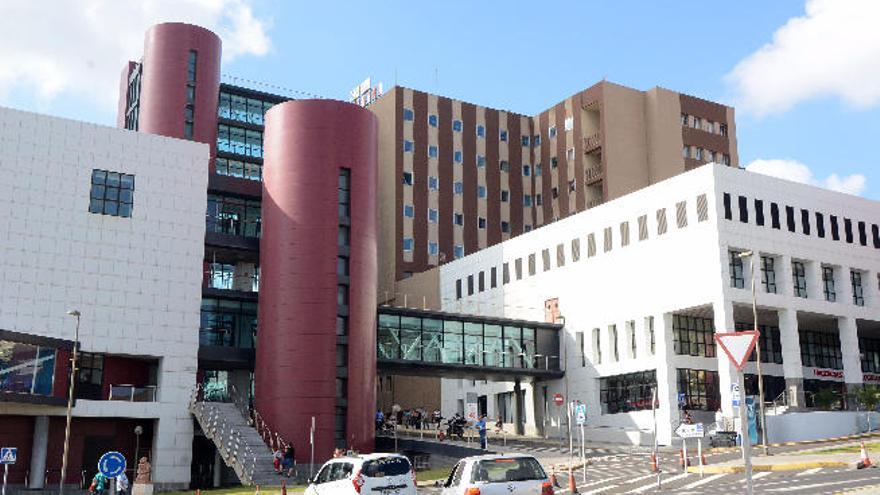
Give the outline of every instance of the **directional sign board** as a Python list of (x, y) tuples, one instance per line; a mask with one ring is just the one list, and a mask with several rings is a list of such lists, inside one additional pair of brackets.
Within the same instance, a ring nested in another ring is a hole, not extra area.
[(577, 404), (575, 407), (576, 425), (580, 426), (584, 425), (586, 421), (586, 404)]
[(101, 456), (98, 463), (98, 471), (108, 478), (115, 478), (125, 471), (126, 465), (125, 457), (120, 452), (110, 451)]
[(13, 447), (4, 447), (0, 449), (0, 464), (15, 464), (17, 459), (17, 448)]
[(676, 434), (682, 438), (702, 438), (704, 435), (704, 425), (701, 423), (693, 424), (689, 424), (681, 423), (676, 430)]
[(725, 333), (718, 333), (714, 334), (714, 338), (718, 345), (722, 348), (729, 358), (739, 371), (742, 371), (744, 366), (755, 346), (759, 335), (757, 330)]

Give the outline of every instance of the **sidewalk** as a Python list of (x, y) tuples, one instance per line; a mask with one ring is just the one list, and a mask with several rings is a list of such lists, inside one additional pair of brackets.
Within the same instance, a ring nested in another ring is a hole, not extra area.
[[(859, 459), (858, 454), (838, 454), (809, 455), (803, 454), (785, 454), (769, 456), (752, 456), (752, 472), (771, 471), (804, 470), (817, 468), (844, 467), (855, 469)], [(703, 466), (703, 473), (744, 473), (744, 465), (741, 459), (710, 465)], [(700, 472), (700, 466), (692, 464), (688, 469), (689, 472), (696, 473)]]

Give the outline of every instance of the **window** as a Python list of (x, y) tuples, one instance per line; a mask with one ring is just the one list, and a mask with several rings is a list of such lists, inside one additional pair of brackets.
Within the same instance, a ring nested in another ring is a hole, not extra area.
[(692, 126), (693, 128), (700, 129), (701, 127), (701, 119), (698, 117), (693, 117), (693, 122)]
[(497, 268), (493, 266), (490, 271), (490, 288), (496, 288), (497, 286)]
[(453, 161), (456, 163), (462, 163), (463, 159), (463, 156), (461, 151), (456, 149), (453, 153)]
[(817, 234), (819, 238), (825, 238), (825, 233), (824, 216), (821, 212), (816, 212), (815, 215), (816, 226)]
[(485, 291), (485, 273), (486, 272), (480, 271), (478, 275), (478, 291), (481, 292)]
[(601, 336), (601, 332), (599, 328), (595, 328), (592, 330), (593, 334), (593, 359), (596, 364), (602, 364)]
[(337, 275), (343, 277), (347, 277), (350, 275), (349, 270), (349, 258), (344, 256), (337, 256)]
[(461, 182), (454, 182), (453, 186), (453, 190), (454, 194), (458, 195), (463, 194), (463, 183)]
[(525, 176), (530, 176), (531, 174), (531, 170), (529, 165), (523, 165), (522, 170), (522, 175)]
[(600, 378), (600, 401), (603, 414), (611, 414), (652, 409), (653, 390), (657, 385), (655, 370), (637, 372)]
[(349, 294), (348, 290), (348, 286), (340, 283), (337, 287), (337, 306), (348, 306), (349, 300), (348, 296)]
[(822, 275), (824, 296), (826, 301), (832, 302), (836, 302), (836, 295), (834, 273), (834, 269), (832, 266), (822, 265)]
[(796, 232), (795, 221), (794, 208), (790, 206), (785, 206), (786, 213), (786, 217), (787, 227), (790, 232)]
[(476, 128), (476, 135), (481, 138), (485, 138), (485, 127), (482, 125), (477, 125)]
[(215, 172), (217, 175), (234, 177), (244, 179), (258, 181), (262, 181), (262, 165), (255, 163), (226, 158), (215, 158)]
[(573, 117), (569, 117), (571, 116), (565, 118), (564, 123), (564, 130), (569, 131), (573, 129)]
[(453, 120), (452, 124), (452, 128), (454, 132), (460, 132), (462, 129), (462, 124), (461, 120)]
[(509, 222), (503, 221), (502, 220), (500, 226), (502, 234), (503, 233), (510, 233), (510, 226)]
[(687, 219), (686, 202), (682, 201), (676, 203), (676, 222), (678, 228), (685, 228), (687, 225)]
[(701, 194), (697, 196), (697, 204), (698, 222), (708, 221), (708, 202), (706, 194)]
[(853, 304), (859, 306), (864, 306), (865, 302), (862, 281), (862, 274), (860, 271), (850, 270), (852, 290)]
[(233, 197), (209, 194), (206, 218), (206, 230), (210, 232), (247, 237), (259, 237), (261, 233), (261, 212), (260, 201), (246, 200)]
[(727, 124), (723, 123), (721, 123), (720, 126), (720, 134), (723, 136), (727, 136), (728, 134), (728, 128)]
[(645, 323), (649, 336), (649, 344), (650, 352), (653, 356), (655, 353), (655, 340), (654, 319), (653, 315), (645, 318)]
[(549, 126), (548, 132), (549, 138), (552, 139), (556, 138), (557, 132), (556, 126), (551, 126), (550, 128)]
[(716, 357), (716, 352), (714, 337), (714, 328), (712, 319), (682, 315), (673, 315), (673, 322), (674, 352), (679, 355), (686, 355), (704, 357)]
[(522, 136), (521, 138), (521, 142), (522, 146), (528, 147), (529, 145), (529, 136)]
[(83, 352), (79, 354), (77, 362), (77, 373), (75, 397), (79, 399), (85, 399), (98, 400), (102, 399), (103, 371), (103, 355)]
[(413, 173), (404, 171), (402, 174), (402, 183), (405, 185), (412, 186), (413, 184)]
[(462, 296), (462, 280), (457, 278), (456, 283), (456, 298), (461, 300)]
[(845, 241), (850, 244), (854, 243), (853, 242), (853, 238), (852, 221), (848, 218), (844, 218), (844, 225)]
[(473, 295), (474, 293), (474, 279), (473, 275), (468, 275), (467, 278), (467, 294), (469, 295)]
[(438, 220), (439, 214), (437, 209), (429, 208), (428, 211), (428, 219), (429, 223), (436, 223)]
[(880, 249), (880, 226), (879, 228), (877, 224), (872, 224), (872, 230), (873, 244), (874, 248), (879, 249)]
[(463, 226), (464, 222), (463, 221), (463, 214), (459, 213), (454, 213), (453, 216), (453, 221), (454, 225)]
[(536, 194), (535, 197), (535, 205), (538, 206), (542, 206), (543, 204), (542, 194)]
[(859, 338), (859, 346), (861, 353), (861, 371), (868, 373), (880, 373), (880, 339)]
[(658, 223), (658, 235), (662, 235), (666, 233), (667, 229), (666, 210), (665, 208), (660, 208), (662, 209), (657, 210), (656, 214)]
[(186, 105), (184, 109), (184, 139), (193, 139), (194, 121), (195, 82), (196, 80), (197, 58), (197, 52), (191, 49), (188, 54), (187, 75), (187, 98)]
[[(759, 325), (758, 331), (760, 332), (759, 341), (762, 363), (768, 363), (783, 364), (780, 331), (778, 327), (770, 325)], [(744, 331), (754, 329), (754, 322), (737, 322), (735, 325), (735, 331)], [(757, 351), (753, 351), (749, 357), (749, 361), (756, 361)]]
[(685, 400), (685, 407), (692, 410), (717, 411), (720, 407), (720, 399), (718, 373), (714, 371), (691, 369), (685, 369), (677, 368), (678, 388), (679, 394), (684, 394)]
[(509, 202), (509, 191), (507, 190), (501, 190), (500, 193), (500, 201), (503, 202)]
[(805, 270), (804, 263), (800, 261), (792, 261), (792, 270), (794, 294), (796, 297), (807, 298), (807, 290)]
[(413, 238), (404, 238), (403, 241), (403, 251), (406, 252), (412, 252), (414, 244), (414, 242)]
[(604, 252), (608, 252), (612, 250), (613, 246), (613, 236), (611, 227), (604, 228)]
[(482, 217), (478, 217), (478, 229), (486, 229), (486, 225), (487, 223), (486, 218)]
[(499, 131), (499, 140), (502, 142), (507, 142), (508, 140), (508, 134), (507, 130), (503, 130), (503, 129)]
[(686, 145), (684, 145), (682, 149), (682, 155), (684, 159), (690, 158), (690, 146)]
[(532, 196), (530, 195), (524, 195), (523, 198), (523, 206), (526, 207), (531, 207), (532, 205)]
[(723, 154), (722, 157), (722, 164), (726, 166), (730, 166), (731, 163), (729, 154)]
[(403, 216), (409, 218), (413, 218), (414, 216), (414, 209), (413, 205), (404, 205), (403, 208)]
[(486, 159), (484, 155), (477, 155), (476, 158), (476, 164), (477, 168), (484, 168), (486, 164)]
[(810, 330), (799, 330), (799, 341), (801, 353), (802, 366), (807, 367), (812, 367), (836, 369), (843, 369), (841, 351), (838, 332), (821, 332)]
[(592, 257), (596, 255), (596, 248), (595, 235), (591, 232), (587, 237), (587, 256)]
[(743, 262), (739, 252), (730, 250), (729, 255), (730, 287), (744, 289), (744, 283)]
[(439, 247), (438, 243), (434, 242), (429, 242), (428, 245), (428, 252), (429, 256), (437, 256), (439, 253)]
[(552, 187), (551, 190), (551, 194), (554, 199), (557, 198), (558, 198), (558, 188), (556, 187)]
[(621, 246), (628, 246), (630, 237), (629, 226), (629, 222), (622, 222), (619, 227), (620, 229)]
[(806, 235), (810, 235), (810, 215), (808, 210), (802, 209), (801, 210), (802, 233)]
[(723, 196), (724, 218), (727, 220), (732, 220), (731, 197), (729, 193), (724, 193)]
[(542, 261), (543, 271), (549, 271), (551, 267), (550, 258), (550, 253), (549, 249), (543, 249), (542, 252)]
[(428, 154), (429, 158), (437, 158), (439, 154), (438, 149), (438, 147), (431, 144), (428, 148)]
[(403, 119), (406, 121), (413, 121), (414, 119), (414, 113), (412, 109), (404, 108), (403, 111)]
[(781, 228), (780, 222), (779, 209), (777, 203), (771, 202), (771, 227), (777, 230)]
[(748, 223), (748, 215), (747, 202), (747, 198), (743, 196), (739, 196), (738, 199), (739, 214), (739, 218), (740, 222), (744, 223)]
[(530, 224), (525, 224), (523, 228), (524, 233), (525, 232), (529, 232), (533, 230), (533, 226)]
[(428, 122), (429, 126), (433, 127), (437, 127), (438, 125), (438, 116), (434, 114), (432, 114), (428, 116)]
[(455, 245), (454, 248), (454, 256), (455, 258), (459, 258), (464, 257), (464, 247), (461, 245)]
[(429, 176), (428, 179), (428, 187), (430, 191), (437, 191), (439, 188), (439, 181), (438, 177), (433, 176)]
[(132, 214), (135, 183), (134, 175), (97, 169), (92, 170), (89, 209), (90, 213), (130, 218)]
[(346, 247), (350, 245), (350, 228), (347, 226), (340, 226), (338, 232), (338, 247)]
[(501, 160), (499, 164), (499, 167), (502, 172), (509, 172), (509, 165), (508, 161), (502, 160)]
[(682, 113), (681, 116), (681, 125), (684, 126), (688, 126), (689, 122), (689, 115), (685, 113)]
[(618, 335), (616, 325), (609, 325), (609, 332), (611, 341), (613, 358), (615, 362), (619, 360)]
[(765, 221), (763, 207), (763, 200), (754, 200), (756, 225), (761, 226), (765, 226)]
[(533, 147), (537, 147), (540, 146), (541, 142), (541, 137), (539, 134), (533, 136), (533, 140), (532, 141)]
[(263, 133), (258, 130), (246, 129), (241, 127), (231, 126), (224, 124), (218, 124), (217, 149), (218, 151), (257, 158), (263, 158)]
[(584, 337), (584, 332), (576, 332), (578, 350), (580, 355), (581, 366), (586, 368), (586, 357)]
[(575, 262), (579, 261), (580, 257), (580, 239), (572, 239), (571, 244), (571, 261)]
[(642, 215), (638, 217), (639, 239), (641, 241), (648, 239), (647, 215)]
[(629, 358), (636, 359), (637, 355), (637, 345), (635, 331), (635, 321), (629, 321), (626, 323), (627, 335), (627, 339), (628, 337), (630, 351)]
[(859, 244), (862, 246), (867, 246), (867, 239), (866, 224), (862, 221), (858, 221)]
[(533, 277), (536, 273), (536, 255), (531, 253), (528, 257), (528, 274)]
[(414, 147), (414, 143), (413, 142), (408, 140), (404, 140), (404, 151), (405, 153), (409, 153), (413, 152)]
[(535, 177), (543, 176), (542, 175), (542, 165), (539, 163), (534, 165), (534, 173)]
[(487, 194), (486, 186), (478, 185), (477, 190), (478, 199), (479, 198), (484, 199), (482, 198), (486, 198)]
[(703, 158), (703, 148), (698, 147), (696, 148), (695, 159), (698, 160), (702, 160)]
[(557, 169), (558, 167), (558, 159), (556, 156), (552, 156), (550, 160), (551, 164), (551, 169)]
[(840, 240), (839, 233), (838, 218), (834, 215), (830, 215), (830, 219), (832, 239), (836, 241)]
[(522, 258), (517, 258), (514, 264), (516, 280), (521, 280), (522, 278), (523, 271), (522, 266)]
[(765, 292), (770, 293), (777, 293), (775, 270), (775, 259), (770, 256), (761, 256), (761, 268), (762, 282)]
[(574, 162), (575, 160), (575, 148), (571, 147), (567, 149), (566, 154), (566, 158), (568, 162)]

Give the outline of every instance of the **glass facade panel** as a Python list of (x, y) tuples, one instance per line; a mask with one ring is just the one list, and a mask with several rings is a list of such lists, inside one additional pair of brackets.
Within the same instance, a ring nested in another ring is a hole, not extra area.
[(422, 335), (422, 360), (430, 362), (440, 362), (441, 352), (443, 348), (443, 321), (434, 319), (422, 319), (422, 326), (423, 330)]
[(685, 394), (685, 408), (692, 410), (717, 411), (720, 407), (720, 395), (719, 388), (718, 373), (714, 371), (693, 369), (678, 369), (678, 388), (679, 394)]
[(657, 386), (655, 370), (638, 372), (600, 378), (600, 399), (603, 414), (610, 414), (651, 409), (652, 388)]
[(519, 368), (523, 367), (522, 329), (520, 327), (504, 326), (504, 342), (503, 367), (514, 367)]
[(408, 360), (421, 360), (421, 319), (416, 317), (405, 317), (401, 317), (400, 344), (400, 358)]
[(254, 201), (231, 197), (209, 194), (206, 219), (206, 230), (210, 232), (247, 237), (261, 237), (261, 210), (260, 201)]
[(56, 357), (56, 349), (4, 340), (0, 340), (0, 392), (36, 395), (51, 396), (53, 392), (53, 385)]
[(463, 358), (463, 323), (459, 321), (443, 321), (443, 336), (442, 363), (461, 363)]
[(802, 364), (805, 367), (829, 368), (843, 370), (841, 348), (837, 331), (831, 332), (820, 332), (808, 330), (800, 330), (799, 336)]
[(395, 315), (390, 315), (380, 314), (378, 317), (378, 333), (377, 337), (378, 349), (378, 357), (384, 359), (400, 359), (400, 322), (400, 318)]
[(715, 357), (714, 327), (712, 319), (687, 316), (683, 315), (674, 315), (673, 321), (674, 341), (674, 349), (676, 354), (681, 355), (687, 355), (705, 357)]
[(200, 345), (207, 346), (233, 347), (251, 349), (255, 347), (257, 324), (257, 304), (252, 302), (243, 302), (231, 300), (203, 298), (201, 309), (200, 338)]
[(465, 364), (478, 365), (483, 365), (483, 325), (480, 323), (465, 322), (464, 327), (464, 335)]

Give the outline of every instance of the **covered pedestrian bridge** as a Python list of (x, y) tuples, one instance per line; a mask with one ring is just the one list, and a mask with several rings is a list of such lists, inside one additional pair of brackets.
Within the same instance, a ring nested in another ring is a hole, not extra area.
[(385, 306), (379, 306), (377, 321), (377, 366), (380, 374), (441, 377), (496, 381), (545, 380), (562, 378), (564, 374), (560, 365), (560, 332), (562, 325), (549, 323), (459, 314)]

